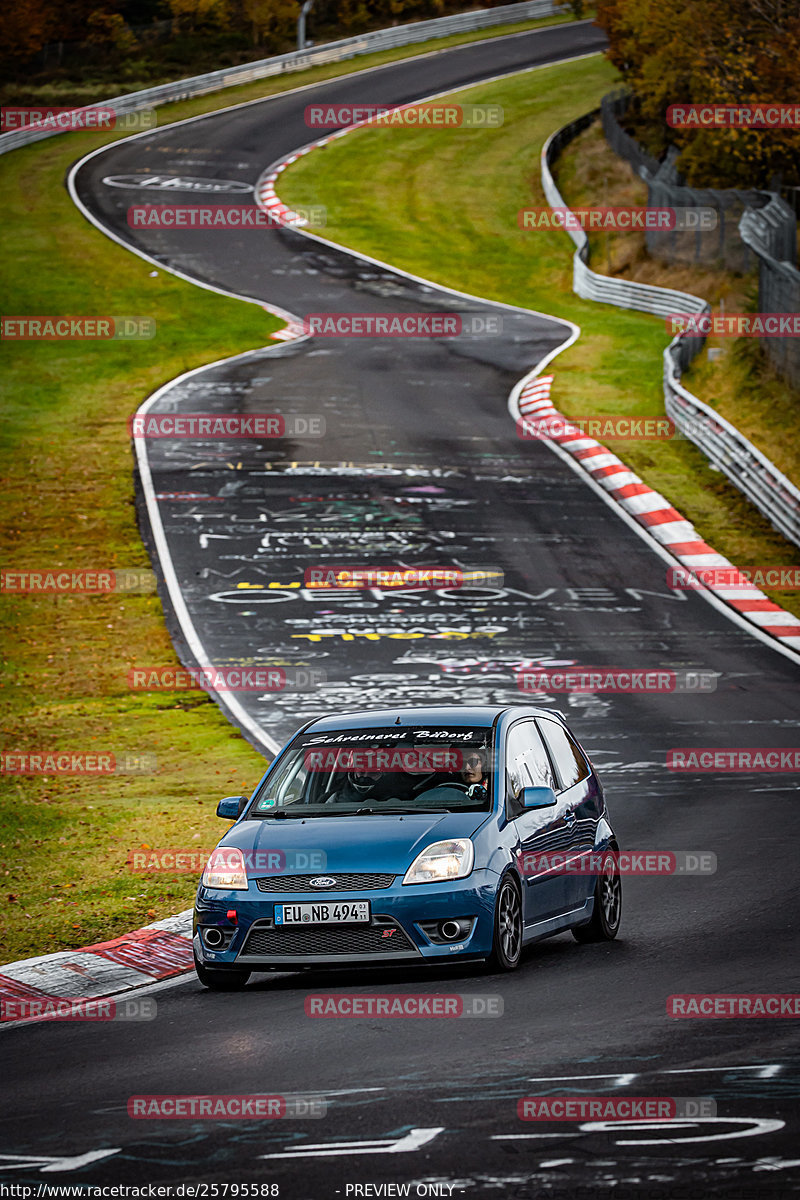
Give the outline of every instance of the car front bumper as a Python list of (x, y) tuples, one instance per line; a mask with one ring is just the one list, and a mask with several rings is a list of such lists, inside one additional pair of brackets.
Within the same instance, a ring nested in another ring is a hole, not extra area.
[[(399, 875), (388, 889), (355, 891), (261, 893), (251, 879), (248, 891), (226, 891), (199, 887), (194, 913), (193, 936), (195, 956), (205, 967), (263, 970), (420, 962), (487, 957), (492, 950), (494, 907), (498, 878), (493, 872), (478, 869), (465, 879), (441, 883), (403, 886)], [(371, 917), (369, 924), (317, 924), (286, 926), (274, 924), (275, 904), (343, 902), (369, 900)], [(470, 922), (467, 934), (452, 941), (436, 943), (436, 923), (449, 919)], [(223, 942), (214, 949), (204, 939), (210, 929), (215, 941), (221, 934)]]

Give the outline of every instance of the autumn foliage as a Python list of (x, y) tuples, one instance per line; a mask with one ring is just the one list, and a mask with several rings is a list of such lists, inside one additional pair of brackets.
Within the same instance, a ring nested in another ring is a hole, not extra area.
[(660, 158), (671, 143), (680, 148), (679, 170), (690, 186), (768, 186), (776, 172), (786, 185), (800, 185), (800, 129), (757, 130), (744, 128), (672, 129), (666, 124), (666, 111), (670, 104), (688, 103), (709, 104), (782, 103), (800, 106), (800, 3), (796, 0), (598, 0), (598, 22), (609, 37), (608, 57), (619, 70), (632, 96), (627, 127), (650, 153)]
[[(255, 48), (265, 54), (292, 47), (301, 0), (11, 0), (0, 8), (0, 62), (5, 74), (19, 75), (28, 65), (35, 70), (42, 64), (36, 60), (45, 46), (85, 46), (120, 60), (145, 56), (153, 42), (147, 32), (156, 23), (171, 25), (173, 38), (187, 37), (204, 40), (210, 48), (216, 39), (233, 52)], [(469, 0), (316, 0), (308, 24), (309, 36), (326, 40), (401, 22), (431, 18), (470, 7)], [(484, 0), (488, 8), (505, 0)]]

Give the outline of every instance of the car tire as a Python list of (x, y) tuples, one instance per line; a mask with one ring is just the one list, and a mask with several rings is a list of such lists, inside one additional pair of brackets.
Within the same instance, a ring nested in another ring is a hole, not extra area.
[(196, 973), (199, 981), (206, 989), (217, 991), (237, 991), (243, 989), (250, 977), (251, 971), (242, 969), (220, 969), (210, 968), (201, 964), (195, 955), (194, 961)]
[(595, 885), (593, 915), (588, 923), (572, 928), (572, 934), (575, 940), (580, 943), (600, 942), (613, 940), (617, 935), (621, 921), (622, 903), (621, 881), (615, 856), (616, 850), (605, 854)]
[(495, 908), (493, 946), (488, 962), (492, 970), (511, 971), (517, 968), (521, 960), (523, 931), (522, 904), (520, 892), (512, 877), (506, 876), (499, 889)]

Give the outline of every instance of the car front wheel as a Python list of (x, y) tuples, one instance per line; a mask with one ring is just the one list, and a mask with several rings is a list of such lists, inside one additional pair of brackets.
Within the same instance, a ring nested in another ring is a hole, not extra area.
[(592, 917), (588, 923), (572, 928), (572, 936), (580, 943), (587, 943), (613, 940), (617, 935), (621, 921), (622, 899), (621, 881), (616, 860), (615, 853), (609, 852), (604, 857), (596, 882), (594, 894), (594, 907)]
[(241, 969), (230, 969), (230, 970), (210, 968), (201, 964), (195, 955), (194, 961), (196, 973), (199, 981), (206, 988), (216, 991), (237, 991), (242, 989), (249, 980), (251, 971)]
[(510, 878), (506, 878), (501, 885), (496, 902), (493, 947), (489, 962), (492, 968), (505, 971), (515, 970), (520, 962), (522, 947), (523, 927), (521, 898), (518, 888)]

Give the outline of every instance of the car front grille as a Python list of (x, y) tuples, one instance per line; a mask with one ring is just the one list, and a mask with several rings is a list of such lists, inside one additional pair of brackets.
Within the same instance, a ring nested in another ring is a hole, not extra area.
[(280, 927), (257, 923), (252, 926), (239, 957), (315, 957), (401, 954), (416, 953), (416, 948), (402, 928), (392, 918), (375, 918), (371, 925)]
[(390, 887), (394, 883), (395, 875), (386, 873), (341, 873), (330, 876), (337, 881), (333, 887), (313, 888), (309, 885), (311, 880), (319, 877), (319, 875), (298, 875), (270, 876), (256, 879), (258, 890), (269, 893), (286, 892), (313, 892), (321, 895), (339, 891), (357, 891), (383, 889)]

